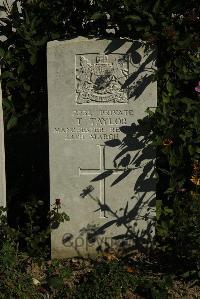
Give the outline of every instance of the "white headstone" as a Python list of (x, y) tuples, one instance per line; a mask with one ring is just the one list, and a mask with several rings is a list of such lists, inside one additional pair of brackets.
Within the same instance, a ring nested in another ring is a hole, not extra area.
[[(5, 157), (4, 140), (4, 128), (3, 119), (2, 100), (2, 96), (1, 83), (0, 85), (0, 206), (6, 206), (6, 190), (5, 171)], [(1, 11), (0, 12), (0, 17), (6, 17), (5, 12)], [(0, 5), (3, 5), (5, 1), (1, 0), (0, 1)], [(9, 0), (7, 3), (10, 4), (11, 4)], [(4, 39), (1, 36), (0, 40)], [(0, 72), (1, 74), (1, 70), (0, 68)]]
[(155, 70), (155, 51), (148, 49), (147, 45), (141, 41), (107, 40), (76, 38), (77, 39), (62, 42), (54, 41), (49, 43), (47, 52), (48, 60), (49, 131), (50, 153), (50, 186), (51, 206), (55, 206), (56, 199), (60, 199), (61, 205), (60, 212), (65, 211), (70, 217), (70, 221), (60, 225), (52, 234), (52, 257), (63, 257), (79, 255), (94, 255), (111, 247), (119, 250), (142, 246), (150, 242), (154, 233), (155, 201), (155, 188), (154, 165), (155, 153), (151, 145), (150, 130), (147, 124), (141, 124), (138, 120), (147, 117), (146, 108), (155, 107), (157, 99), (157, 84), (151, 82), (151, 77)]

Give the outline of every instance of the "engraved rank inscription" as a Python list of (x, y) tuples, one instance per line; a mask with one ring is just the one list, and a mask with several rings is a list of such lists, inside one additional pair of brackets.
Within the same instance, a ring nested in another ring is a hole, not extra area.
[(111, 55), (109, 56), (104, 54), (77, 55), (77, 59), (76, 80), (76, 100), (77, 104), (97, 104), (128, 103), (128, 89), (123, 87), (124, 84), (128, 77), (128, 55)]

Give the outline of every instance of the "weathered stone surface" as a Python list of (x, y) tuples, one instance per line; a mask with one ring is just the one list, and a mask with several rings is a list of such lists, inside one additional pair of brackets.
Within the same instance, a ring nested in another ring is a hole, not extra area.
[[(4, 139), (4, 129), (3, 120), (2, 101), (2, 97), (1, 82), (0, 84), (0, 206), (6, 206), (6, 189), (5, 170), (5, 158)], [(6, 17), (6, 13), (4, 11), (0, 11), (0, 17)], [(13, 2), (12, 0), (8, 0), (7, 3), (10, 8)], [(5, 1), (1, 0), (0, 0), (0, 5), (3, 5)], [(5, 38), (1, 37), (0, 36), (0, 40), (2, 40)], [(0, 72), (1, 74), (1, 70), (0, 68)]]
[[(155, 188), (154, 165), (155, 152), (152, 147), (147, 114), (145, 110), (149, 107), (156, 107), (157, 91), (156, 83), (151, 83), (151, 77), (155, 69), (155, 50), (150, 49), (143, 43), (139, 41), (113, 40), (102, 40), (79, 38), (62, 42), (54, 41), (49, 43), (47, 52), (48, 60), (49, 131), (50, 153), (50, 184), (51, 204), (54, 205), (57, 198), (61, 200), (61, 211), (65, 211), (70, 217), (70, 221), (60, 225), (52, 234), (52, 257), (60, 257), (93, 254), (103, 251), (110, 246), (118, 249), (129, 249), (144, 245), (150, 241), (154, 232), (155, 200)], [(137, 121), (144, 118), (143, 123)]]

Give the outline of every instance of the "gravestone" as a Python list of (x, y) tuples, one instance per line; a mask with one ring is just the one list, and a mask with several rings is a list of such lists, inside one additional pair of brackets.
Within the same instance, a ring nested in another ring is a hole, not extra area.
[[(2, 206), (6, 207), (6, 188), (5, 169), (5, 158), (4, 139), (4, 129), (3, 118), (2, 101), (2, 97), (1, 82), (0, 85), (0, 206)], [(13, 2), (13, 1), (10, 0), (6, 2), (6, 6), (10, 9)], [(1, 18), (6, 17), (6, 12), (2, 11), (0, 11), (0, 16)], [(0, 1), (0, 5), (4, 6), (5, 1), (1, 0)], [(0, 40), (1, 41), (5, 40), (5, 37), (2, 37), (1, 35)], [(1, 73), (1, 65), (0, 67), (0, 75)]]
[(146, 111), (150, 107), (155, 108), (157, 99), (157, 85), (151, 81), (155, 71), (156, 51), (141, 41), (88, 39), (80, 37), (72, 40), (50, 42), (47, 47), (48, 81), (50, 180), (50, 192), (52, 208), (57, 206), (60, 212), (66, 212), (70, 217), (70, 221), (60, 224), (57, 229), (52, 231), (52, 257), (66, 257), (80, 255), (93, 255), (110, 249), (119, 251), (130, 250), (140, 247), (146, 247), (152, 242), (154, 231), (155, 209), (155, 178), (154, 169), (155, 153), (151, 141), (151, 130), (148, 115)]

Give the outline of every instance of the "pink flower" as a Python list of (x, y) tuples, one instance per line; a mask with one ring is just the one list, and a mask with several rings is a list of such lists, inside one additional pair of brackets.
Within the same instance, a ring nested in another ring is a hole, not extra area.
[(195, 87), (195, 91), (199, 93), (200, 93), (200, 80), (198, 83), (198, 86)]

